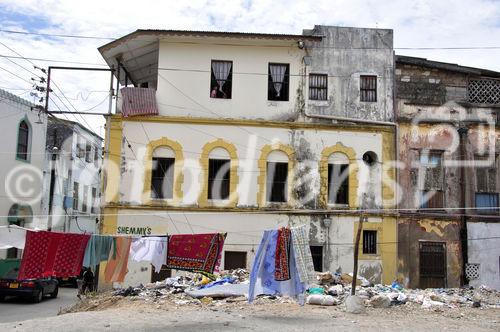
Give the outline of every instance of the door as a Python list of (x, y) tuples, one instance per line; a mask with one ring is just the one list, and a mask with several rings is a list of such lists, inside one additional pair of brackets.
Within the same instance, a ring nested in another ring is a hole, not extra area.
[(161, 270), (157, 273), (156, 273), (154, 268), (152, 265), (151, 278), (151, 282), (153, 283), (158, 281), (162, 281), (170, 277), (171, 277), (171, 270), (166, 267), (166, 265), (162, 265)]
[(428, 288), (442, 288), (446, 287), (446, 244), (443, 242), (431, 242), (423, 241), (419, 243), (420, 278), (419, 288), (423, 289)]

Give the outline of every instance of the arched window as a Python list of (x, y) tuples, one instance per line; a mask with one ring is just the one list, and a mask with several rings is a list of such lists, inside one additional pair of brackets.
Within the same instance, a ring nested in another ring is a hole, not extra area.
[(257, 196), (257, 201), (259, 206), (263, 207), (271, 203), (284, 204), (293, 204), (293, 197), (289, 197), (292, 191), (292, 184), (294, 176), (293, 172), (295, 160), (295, 154), (294, 149), (290, 146), (279, 143), (275, 143), (270, 145), (265, 145), (261, 150), (261, 154), (258, 163), (260, 174), (258, 178), (259, 190)]
[(236, 149), (234, 145), (221, 139), (217, 139), (204, 145), (201, 152), (200, 163), (202, 170), (203, 182), (198, 201), (199, 206), (203, 207), (208, 206), (216, 206), (233, 207), (237, 205), (238, 201), (237, 189), (238, 179), (238, 158)]
[(153, 151), (151, 179), (151, 197), (155, 199), (172, 199), (174, 190), (174, 178), (175, 156), (175, 152), (169, 147), (162, 146), (157, 148)]
[(209, 152), (208, 177), (208, 199), (225, 200), (229, 199), (230, 189), (230, 182), (231, 178), (230, 169), (231, 161), (230, 156), (227, 150), (220, 147), (218, 147)]
[(142, 198), (143, 204), (152, 204), (158, 200), (162, 200), (161, 204), (165, 204), (174, 205), (179, 204), (182, 199), (182, 192), (183, 176), (182, 172), (183, 166), (183, 157), (182, 146), (177, 142), (164, 137), (148, 143), (144, 159), (145, 174), (144, 181), (144, 185)]
[(348, 206), (350, 208), (358, 208), (358, 199), (357, 195), (358, 187), (358, 165), (356, 157), (356, 153), (353, 148), (347, 147), (338, 141), (335, 145), (324, 148), (321, 155), (320, 168), (321, 183), (320, 196), (321, 203), (325, 208), (332, 205)]
[(22, 120), (19, 125), (18, 129), (17, 152), (17, 156), (16, 154), (17, 159), (23, 160), (27, 161), (29, 158), (29, 149), (30, 133), (30, 129), (28, 124), (26, 120)]
[(266, 202), (275, 203), (283, 203), (288, 201), (288, 173), (289, 158), (283, 151), (275, 150), (268, 155), (266, 165)]
[(328, 159), (328, 204), (343, 205), (349, 205), (349, 158), (344, 154), (339, 152), (335, 152), (330, 155)]

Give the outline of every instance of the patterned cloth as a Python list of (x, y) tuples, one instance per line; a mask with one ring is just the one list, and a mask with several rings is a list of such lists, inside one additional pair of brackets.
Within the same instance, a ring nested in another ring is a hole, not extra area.
[(293, 248), (293, 243), (291, 247), (289, 260), (290, 266), (290, 279), (286, 281), (275, 281), (275, 259), (278, 234), (276, 229), (271, 231), (265, 231), (261, 242), (257, 250), (250, 276), (249, 293), (248, 300), (251, 304), (256, 296), (261, 294), (272, 295), (280, 294), (284, 296), (293, 297), (297, 299), (300, 305), (304, 305), (304, 293), (306, 289), (305, 285), (300, 282), (296, 265)]
[(65, 278), (79, 275), (82, 267), (82, 263), (85, 251), (90, 235), (41, 231), (36, 232), (27, 230), (25, 247), (18, 276), (19, 279), (31, 279), (51, 276)]
[(291, 236), (293, 245), (293, 249), (296, 261), (298, 271), (301, 282), (305, 283), (306, 285), (310, 285), (316, 282), (316, 278), (312, 256), (310, 249), (309, 242), (309, 237), (306, 231), (306, 227), (303, 225), (295, 227), (291, 227)]
[(83, 266), (88, 267), (92, 267), (94, 272), (96, 270), (96, 266), (103, 261), (107, 261), (109, 257), (110, 252), (113, 246), (114, 239), (112, 236), (96, 235), (92, 235), (87, 245), (83, 262)]
[(290, 230), (287, 228), (279, 228), (278, 233), (276, 250), (275, 265), (275, 280), (280, 281), (290, 280), (290, 264), (289, 260), (290, 256)]
[(209, 273), (217, 272), (219, 268), (221, 256), (225, 238), (225, 234), (213, 233), (215, 234), (191, 234), (173, 235), (169, 237), (167, 260), (167, 268), (174, 269), (192, 271), (201, 271)]
[(128, 271), (128, 261), (130, 249), (132, 238), (128, 237), (118, 236), (115, 239), (114, 249), (109, 253), (109, 258), (104, 273), (106, 282), (123, 282), (126, 274)]

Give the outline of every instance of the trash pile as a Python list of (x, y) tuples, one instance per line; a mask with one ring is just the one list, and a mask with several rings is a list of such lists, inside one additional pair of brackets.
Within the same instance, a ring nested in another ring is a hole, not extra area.
[[(218, 276), (187, 273), (181, 276), (172, 277), (162, 281), (114, 291), (111, 296), (115, 299), (115, 304), (121, 298), (128, 298), (132, 301), (141, 301), (154, 304), (168, 303), (176, 306), (195, 305), (222, 306), (232, 303), (239, 305), (246, 304), (248, 296), (249, 278), (249, 272), (244, 269), (222, 271)], [(500, 292), (482, 286), (476, 290), (471, 287), (457, 288), (414, 290), (403, 288), (399, 283), (394, 282), (390, 285), (374, 285), (362, 277), (357, 277), (356, 295), (366, 306), (376, 308), (387, 308), (391, 306), (408, 305), (413, 305), (426, 309), (440, 310), (446, 308), (474, 307), (489, 308), (500, 308)], [(343, 305), (351, 292), (352, 274), (342, 274), (326, 272), (317, 273), (317, 284), (309, 286), (306, 296), (306, 303), (310, 305), (333, 306)], [(259, 295), (254, 303), (259, 304), (284, 303), (295, 303), (293, 299), (276, 295)], [(111, 303), (109, 296), (104, 301)], [(103, 300), (89, 299), (96, 302)]]

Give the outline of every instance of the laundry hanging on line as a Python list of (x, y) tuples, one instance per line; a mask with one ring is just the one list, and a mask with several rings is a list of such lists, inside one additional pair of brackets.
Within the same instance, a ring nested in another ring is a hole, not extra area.
[(87, 245), (85, 252), (83, 263), (83, 267), (91, 267), (95, 272), (97, 266), (102, 262), (108, 260), (111, 249), (117, 246), (113, 246), (116, 239), (112, 236), (101, 235), (93, 234), (90, 239)]
[(142, 261), (146, 261), (150, 262), (153, 266), (156, 274), (160, 271), (162, 266), (166, 263), (168, 246), (168, 237), (144, 237), (140, 238), (134, 238), (131, 245), (130, 250), (130, 259), (138, 262)]
[(52, 276), (64, 278), (79, 275), (82, 267), (84, 254), (90, 235), (69, 233), (63, 233), (44, 231), (27, 231), (26, 236), (26, 242), (21, 262), (18, 279), (29, 279)]
[[(310, 266), (309, 262), (313, 263), (310, 249), (306, 251), (305, 246), (309, 246), (308, 238), (306, 237), (305, 226), (299, 226), (291, 230), (287, 228), (282, 228), (278, 230), (269, 230), (264, 232), (261, 242), (257, 250), (256, 254), (250, 275), (250, 279), (248, 300), (251, 304), (256, 296), (261, 294), (289, 296), (296, 299), (303, 306), (305, 297), (304, 293), (310, 284), (315, 281), (310, 276), (314, 271), (314, 266)], [(312, 271), (300, 271), (307, 267)]]
[(11, 248), (24, 249), (25, 245), (26, 229), (23, 228), (16, 225), (9, 225), (5, 226), (0, 226), (0, 249), (7, 249)]
[(221, 260), (221, 256), (226, 234), (214, 233), (212, 234), (190, 234), (172, 235), (169, 237), (167, 258), (167, 268), (189, 271), (198, 271), (210, 273), (218, 272)]
[(110, 251), (108, 261), (105, 268), (104, 274), (106, 282), (123, 282), (128, 271), (128, 261), (130, 252), (130, 248), (132, 241), (132, 237), (116, 237), (116, 239), (114, 242), (114, 248)]

